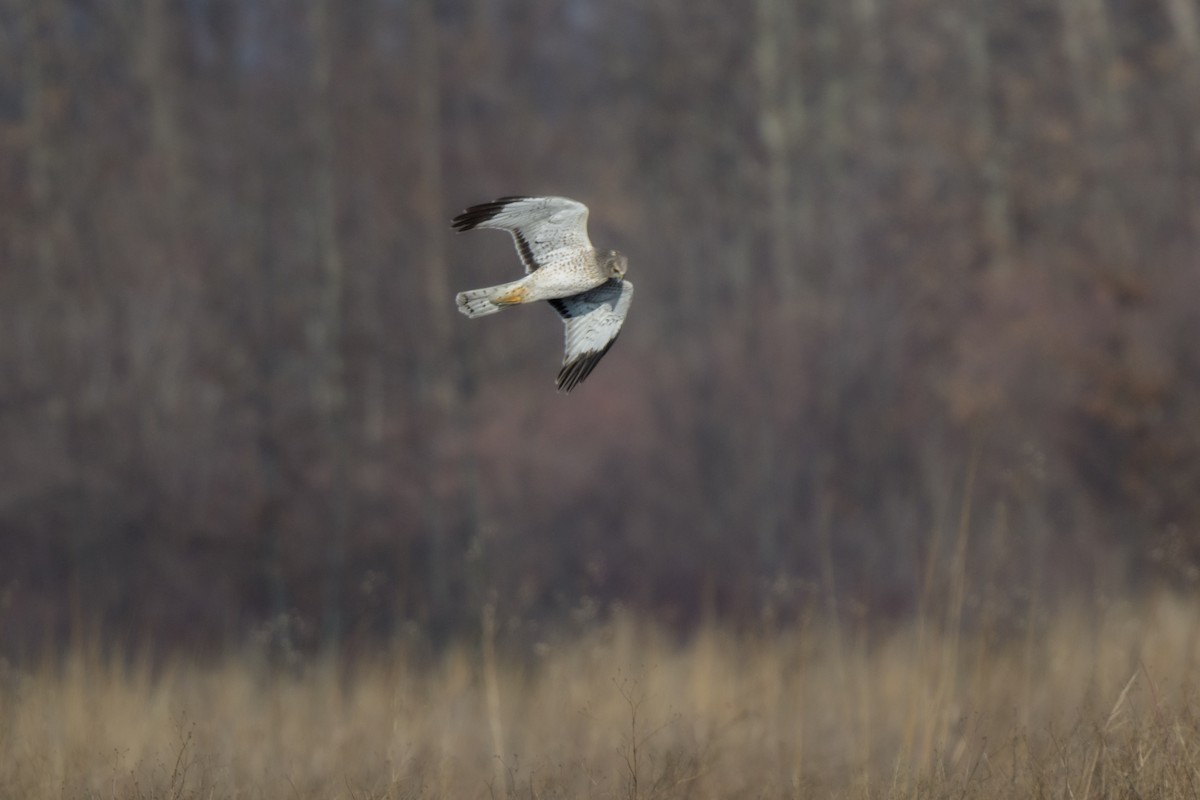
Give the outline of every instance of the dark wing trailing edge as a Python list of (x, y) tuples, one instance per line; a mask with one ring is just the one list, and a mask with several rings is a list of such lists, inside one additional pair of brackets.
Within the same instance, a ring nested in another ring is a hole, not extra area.
[(459, 232), (469, 231), (493, 219), (509, 205), (515, 202), (530, 199), (525, 196), (506, 196), (493, 201), (469, 207), (452, 219), (452, 228)]
[(633, 285), (627, 281), (611, 279), (600, 286), (577, 295), (548, 301), (564, 319), (566, 337), (564, 360), (556, 381), (559, 391), (569, 392), (587, 377), (615, 342), (632, 301)]
[(562, 197), (507, 196), (468, 208), (452, 220), (453, 229), (462, 232), (480, 228), (492, 228), (509, 231), (528, 274), (546, 262), (546, 257), (558, 250), (569, 249), (591, 250), (591, 245), (585, 229), (589, 210), (582, 203)]

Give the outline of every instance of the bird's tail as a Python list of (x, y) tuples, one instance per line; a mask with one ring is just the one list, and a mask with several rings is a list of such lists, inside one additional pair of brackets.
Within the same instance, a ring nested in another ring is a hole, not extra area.
[(507, 306), (526, 302), (527, 292), (521, 281), (457, 293), (456, 300), (459, 311), (468, 317), (473, 318), (498, 312)]

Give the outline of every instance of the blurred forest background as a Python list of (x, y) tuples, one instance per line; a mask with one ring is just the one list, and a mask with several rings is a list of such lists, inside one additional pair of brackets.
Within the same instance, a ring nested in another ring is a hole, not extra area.
[[(617, 604), (684, 632), (701, 619), (753, 626), (810, 613), (888, 623), (954, 593), (964, 616), (1023, 627), (1033, 610), (1068, 593), (1098, 603), (1165, 584), (1192, 592), (1200, 566), (1200, 8), (1194, 0), (762, 0), (743, 4), (712, 0), (360, 0), (0, 0), (0, 648), (20, 656), (86, 628), (115, 640), (197, 650), (264, 640), (288, 650), (355, 649), (402, 636), (436, 645), (496, 617), (513, 638), (602, 618)], [(627, 252), (638, 295), (620, 342), (572, 396), (554, 393), (562, 326), (547, 306), (468, 323), (454, 310), (453, 293), (518, 275), (512, 243), (499, 232), (454, 236), (448, 219), (467, 205), (514, 193), (562, 193), (590, 204), (592, 241)]]

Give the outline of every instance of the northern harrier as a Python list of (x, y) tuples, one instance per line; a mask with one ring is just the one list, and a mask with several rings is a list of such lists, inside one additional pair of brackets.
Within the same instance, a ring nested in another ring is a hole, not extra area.
[(547, 300), (563, 318), (566, 331), (565, 355), (556, 383), (559, 390), (568, 392), (585, 379), (613, 344), (628, 311), (633, 293), (633, 285), (625, 280), (626, 256), (614, 250), (596, 251), (590, 243), (586, 229), (588, 207), (568, 198), (510, 196), (468, 208), (452, 220), (453, 229), (461, 232), (483, 227), (510, 231), (527, 274), (523, 279), (491, 287), (461, 292), (455, 297), (460, 312), (472, 318), (494, 313), (508, 306)]

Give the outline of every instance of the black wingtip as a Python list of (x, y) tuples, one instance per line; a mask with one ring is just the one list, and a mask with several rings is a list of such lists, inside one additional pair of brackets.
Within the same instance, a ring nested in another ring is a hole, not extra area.
[(508, 205), (514, 201), (530, 199), (526, 196), (504, 196), (493, 201), (472, 206), (468, 208), (452, 219), (452, 228), (460, 233), (474, 229), (483, 223), (494, 218)]
[(616, 341), (616, 336), (600, 350), (585, 353), (561, 368), (556, 380), (558, 391), (568, 393), (585, 380)]

